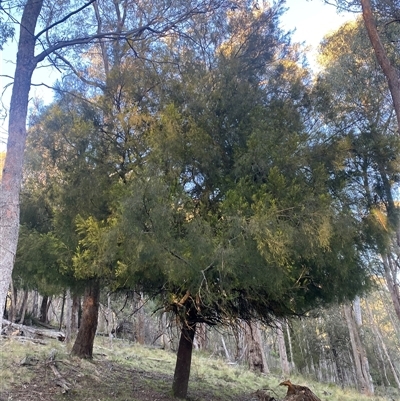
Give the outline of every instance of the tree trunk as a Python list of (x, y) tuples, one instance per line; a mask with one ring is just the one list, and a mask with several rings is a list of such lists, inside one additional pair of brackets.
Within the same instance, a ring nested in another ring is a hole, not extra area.
[(277, 331), (277, 339), (281, 364), (282, 372), (284, 376), (288, 376), (290, 373), (290, 366), (288, 360), (286, 347), (282, 325), (280, 321), (276, 321)]
[(15, 323), (17, 315), (17, 289), (14, 287), (13, 282), (11, 279), (10, 286), (10, 306), (9, 310), (8, 315), (9, 320), (13, 323)]
[(70, 289), (69, 288), (66, 290), (65, 303), (65, 336), (66, 336), (65, 340), (68, 344), (71, 340), (71, 336), (72, 318), (72, 301)]
[(384, 267), (386, 283), (391, 297), (395, 312), (400, 322), (400, 298), (398, 280), (397, 278), (398, 274), (398, 269), (396, 265), (396, 262), (392, 260), (391, 254), (387, 254), (386, 258), (384, 255), (381, 256)]
[(382, 348), (385, 358), (381, 356), (382, 365), (382, 369), (386, 380), (389, 386), (390, 384), (386, 373), (385, 362), (388, 363), (392, 373), (397, 386), (400, 390), (400, 379), (397, 371), (390, 355), (388, 351), (379, 327), (375, 322), (373, 315), (368, 302), (366, 302), (366, 308), (374, 336), (378, 346), (379, 350)]
[(286, 325), (286, 329), (288, 341), (289, 346), (290, 360), (290, 367), (291, 371), (295, 370), (294, 356), (293, 353), (292, 342), (289, 325), (286, 321), (285, 327)]
[(135, 295), (134, 297), (135, 301), (134, 303), (134, 307), (136, 311), (136, 322), (135, 326), (136, 336), (136, 340), (139, 344), (144, 345), (145, 343), (145, 318), (144, 307), (143, 294), (141, 293), (137, 293), (137, 295), (135, 291)]
[[(7, 150), (0, 188), (0, 236), (1, 240), (0, 253), (0, 305), (4, 305), (11, 279), (18, 241), (20, 209), (19, 196), (22, 179), (23, 158), (26, 139), (26, 125), (31, 78), (37, 63), (34, 54), (36, 38), (35, 31), (37, 20), (43, 4), (43, 0), (27, 0), (23, 10), (19, 40), (17, 58), (10, 105)], [(0, 315), (0, 327), (2, 317)]]
[(181, 333), (178, 350), (173, 382), (173, 386), (172, 388), (174, 397), (181, 398), (186, 398), (188, 389), (188, 385), (190, 374), (191, 363), (193, 348), (193, 342), (196, 330), (195, 324), (191, 325), (184, 324), (182, 328)]
[(82, 317), (80, 326), (76, 340), (72, 349), (72, 354), (82, 358), (93, 358), (93, 346), (97, 327), (99, 306), (100, 290), (100, 285), (98, 280), (91, 280), (87, 285), (85, 292)]
[(46, 295), (44, 296), (43, 296), (41, 305), (40, 310), (40, 315), (39, 320), (43, 323), (47, 323), (47, 321), (48, 301), (49, 297)]
[(351, 307), (345, 304), (344, 308), (344, 312), (349, 332), (351, 345), (353, 353), (355, 367), (358, 385), (361, 393), (370, 396), (374, 394), (374, 389), (371, 376), (369, 370), (369, 365), (365, 349), (360, 337), (356, 323), (352, 315)]
[(361, 0), (362, 12), (364, 22), (369, 38), (374, 50), (377, 59), (382, 69), (387, 80), (393, 103), (396, 115), (398, 126), (400, 129), (400, 85), (399, 76), (397, 70), (391, 63), (380, 39), (375, 20), (373, 16), (371, 4), (370, 0)]
[(79, 296), (75, 295), (73, 295), (72, 299), (71, 320), (71, 335), (74, 336), (78, 331), (80, 319), (81, 304), (81, 300)]
[(32, 306), (32, 317), (37, 318), (38, 316), (38, 302), (39, 298), (38, 291), (36, 290), (34, 290)]
[(20, 315), (19, 323), (24, 324), (24, 321), (27, 307), (29, 292), (28, 290), (25, 290), (21, 305), (19, 316)]
[(250, 370), (255, 371), (262, 373), (268, 373), (269, 371), (263, 349), (261, 341), (261, 335), (259, 327), (256, 321), (245, 325), (245, 330), (246, 342), (248, 346), (247, 351), (248, 357), (248, 361)]
[(61, 312), (60, 315), (59, 329), (61, 332), (63, 323), (64, 318), (64, 314), (66, 299), (66, 292), (65, 289), (62, 298)]

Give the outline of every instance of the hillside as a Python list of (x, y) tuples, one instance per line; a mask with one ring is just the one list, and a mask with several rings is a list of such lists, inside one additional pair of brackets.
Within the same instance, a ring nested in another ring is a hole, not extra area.
[[(121, 340), (96, 339), (94, 359), (91, 361), (74, 358), (69, 355), (69, 346), (56, 341), (48, 340), (39, 343), (18, 338), (1, 339), (0, 346), (0, 400), (29, 401), (83, 400), (88, 401), (134, 401), (175, 400), (171, 395), (172, 378), (176, 354), (156, 348), (144, 347)], [(229, 366), (221, 359), (216, 359), (204, 354), (196, 352), (193, 360), (189, 390), (189, 399), (193, 401), (217, 400), (222, 401), (233, 400), (240, 401), (256, 399), (254, 392), (259, 389), (267, 389), (268, 393), (279, 399), (284, 397), (286, 390), (278, 385), (283, 378), (275, 375), (263, 376), (253, 374), (243, 367), (233, 365)], [(355, 401), (370, 400), (379, 401), (399, 399), (394, 395), (383, 397), (363, 397), (355, 392), (348, 391), (344, 392), (334, 386), (315, 383), (300, 377), (291, 377), (292, 381), (312, 388), (323, 401)]]

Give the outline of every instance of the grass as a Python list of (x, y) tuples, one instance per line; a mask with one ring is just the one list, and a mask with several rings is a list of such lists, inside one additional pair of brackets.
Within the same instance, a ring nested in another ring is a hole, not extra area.
[[(4, 339), (0, 341), (0, 401), (28, 401), (32, 400), (49, 401), (53, 400), (122, 401), (173, 400), (171, 393), (172, 380), (176, 355), (172, 352), (138, 345), (115, 339), (111, 344), (107, 339), (97, 337), (94, 350), (94, 357), (92, 361), (78, 359), (69, 355), (70, 347), (56, 341), (46, 341), (46, 345), (36, 344), (30, 341), (22, 342), (16, 339)], [(189, 387), (189, 400), (194, 401), (205, 401), (252, 400), (252, 393), (258, 389), (265, 389), (277, 399), (283, 399), (286, 389), (278, 385), (283, 378), (277, 374), (262, 375), (252, 373), (242, 366), (236, 365), (227, 365), (224, 360), (214, 358), (202, 352), (194, 352)], [(291, 376), (292, 382), (308, 386), (324, 401), (375, 401), (400, 400), (400, 394), (393, 389), (388, 389), (382, 396), (366, 397), (351, 389), (343, 390), (331, 384), (318, 383), (301, 377)], [(61, 375), (70, 384), (71, 390), (64, 394), (56, 384), (54, 373), (50, 368), (48, 358), (51, 353), (56, 355), (56, 366)], [(27, 360), (27, 364), (20, 363)]]

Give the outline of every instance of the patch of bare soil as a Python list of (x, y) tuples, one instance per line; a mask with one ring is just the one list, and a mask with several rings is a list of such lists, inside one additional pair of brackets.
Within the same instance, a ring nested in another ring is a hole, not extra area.
[[(14, 384), (5, 389), (0, 388), (0, 401), (57, 401), (61, 400), (70, 401), (141, 401), (176, 400), (171, 394), (172, 376), (162, 374), (131, 369), (121, 364), (110, 362), (105, 356), (97, 355), (92, 362), (70, 357), (57, 361), (57, 357), (43, 361), (37, 360), (22, 361), (15, 373)], [(188, 399), (193, 401), (208, 400), (223, 401), (222, 398), (217, 397), (205, 388), (200, 391), (196, 390), (196, 394), (189, 393)], [(251, 395), (243, 395), (243, 397), (229, 398), (235, 401), (251, 400)]]

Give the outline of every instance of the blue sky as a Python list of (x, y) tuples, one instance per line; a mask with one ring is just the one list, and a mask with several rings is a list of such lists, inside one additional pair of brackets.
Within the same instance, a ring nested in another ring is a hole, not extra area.
[[(295, 30), (293, 40), (297, 42), (305, 42), (310, 48), (310, 52), (309, 59), (311, 66), (315, 65), (315, 55), (319, 43), (326, 34), (336, 29), (347, 20), (355, 17), (350, 14), (338, 14), (333, 6), (325, 5), (322, 0), (287, 0), (286, 3), (288, 10), (282, 19), (282, 27), (286, 30)], [(15, 45), (5, 47), (0, 57), (0, 75), (13, 75), (13, 60), (15, 60)], [(33, 78), (33, 83), (38, 84), (42, 82), (49, 84), (53, 83), (57, 79), (57, 74), (48, 69), (43, 68), (36, 71)], [(33, 86), (31, 90), (31, 98), (38, 97), (50, 101), (52, 97), (51, 91), (42, 87)], [(5, 106), (8, 106), (11, 92), (11, 88), (4, 89), (7, 84), (11, 82), (10, 79), (0, 77), (0, 94), (4, 92), (2, 102)], [(7, 122), (0, 120), (0, 150), (4, 150), (4, 141), (6, 137), (7, 129)]]

